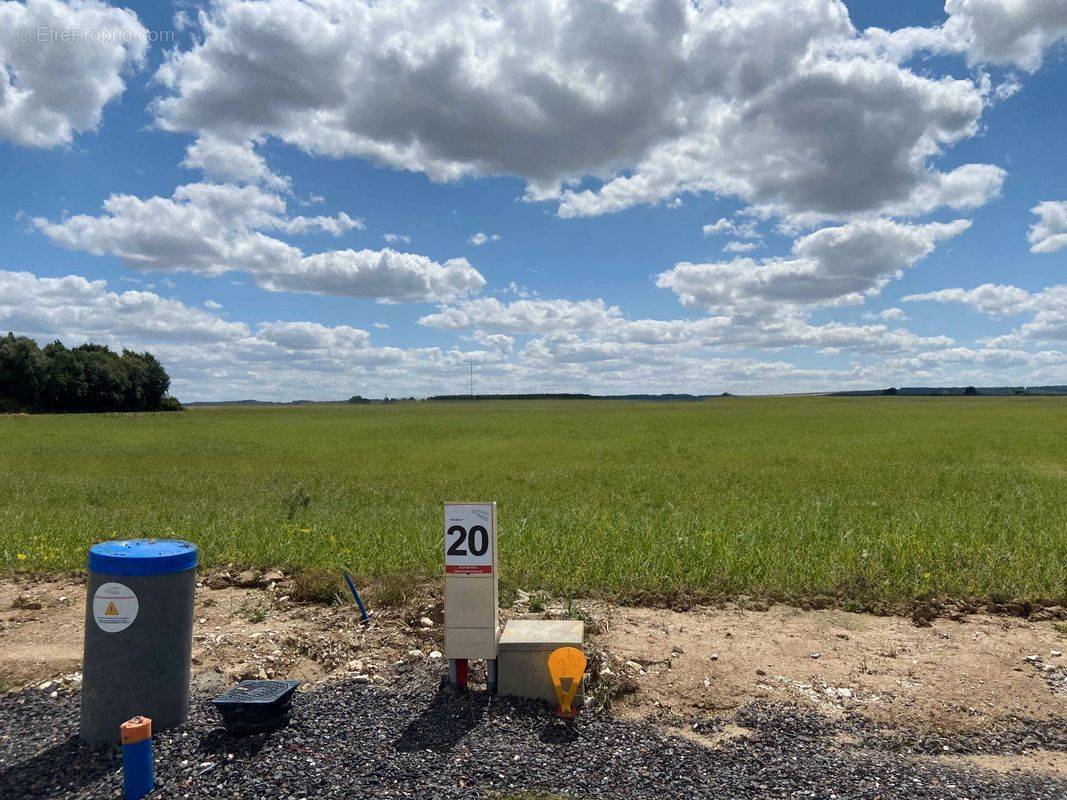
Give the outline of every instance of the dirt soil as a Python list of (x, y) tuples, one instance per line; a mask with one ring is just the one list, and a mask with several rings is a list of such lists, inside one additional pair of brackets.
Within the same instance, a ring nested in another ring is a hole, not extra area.
[[(679, 734), (712, 745), (745, 732), (729, 722), (733, 712), (755, 700), (798, 703), (833, 717), (856, 714), (881, 727), (927, 730), (943, 734), (980, 732), (1020, 720), (1067, 721), (1067, 623), (975, 614), (918, 627), (909, 619), (829, 610), (805, 611), (778, 605), (763, 611), (732, 606), (696, 608), (683, 612), (586, 602), (568, 609), (521, 592), (515, 605), (500, 610), (505, 618), (580, 616), (586, 620), (592, 696), (622, 717), (653, 719)], [(383, 686), (410, 667), (413, 659), (440, 659), (443, 645), (440, 587), (426, 587), (419, 598), (398, 607), (373, 609), (372, 625), (362, 626), (352, 604), (324, 605), (292, 602), (290, 578), (279, 573), (234, 575), (220, 581), (213, 575), (197, 588), (193, 656), (193, 687), (207, 692), (242, 678), (286, 677), (312, 683), (342, 676)], [(0, 577), (0, 684), (11, 690), (31, 685), (58, 689), (79, 684), (85, 600), (85, 582), (66, 578), (37, 579)], [(1067, 753), (1049, 751), (977, 764), (993, 770), (1020, 769), (1067, 777)]]

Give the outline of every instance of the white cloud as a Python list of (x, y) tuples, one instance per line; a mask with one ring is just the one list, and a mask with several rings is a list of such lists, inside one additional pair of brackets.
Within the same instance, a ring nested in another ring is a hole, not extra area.
[(750, 252), (760, 247), (760, 244), (756, 242), (744, 242), (735, 240), (727, 243), (723, 248), (723, 252), (734, 253), (739, 253)]
[[(531, 0), (527, 2), (429, 3), (407, 0), (369, 4), (324, 0), (312, 5), (289, 0), (221, 0), (199, 15), (200, 34), (190, 49), (172, 51), (156, 76), (168, 93), (153, 106), (159, 126), (244, 143), (271, 136), (315, 154), (333, 157), (357, 156), (447, 182), (471, 175), (518, 175), (526, 181), (528, 200), (557, 200), (561, 216), (589, 216), (706, 191), (739, 197), (768, 213), (840, 219), (860, 214), (921, 213), (940, 206), (963, 208), (982, 203), (998, 191), (1004, 173), (991, 165), (964, 165), (945, 175), (931, 163), (945, 149), (977, 132), (985, 97), (974, 81), (918, 75), (853, 28), (844, 5), (836, 0), (808, 0), (782, 15), (779, 0), (758, 0), (720, 5), (668, 0)], [(584, 177), (605, 182), (582, 192), (573, 187)]]
[(1028, 291), (1008, 285), (985, 284), (970, 290), (959, 288), (944, 289), (931, 292), (908, 295), (901, 299), (905, 302), (914, 302), (925, 301), (945, 303), (956, 303), (966, 305), (990, 316), (1004, 316), (1018, 314), (1031, 308), (1034, 296)]
[(949, 18), (939, 27), (910, 27), (889, 31), (873, 28), (866, 30), (863, 41), (852, 43), (850, 50), (877, 53), (897, 61), (903, 61), (920, 51), (963, 55), (970, 66), (987, 65), (1013, 65), (1032, 73), (1041, 66), (1046, 51), (1067, 39), (1067, 6), (1060, 0), (946, 0), (944, 9)]
[(316, 231), (322, 231), (337, 237), (352, 229), (363, 230), (366, 226), (361, 218), (354, 219), (343, 211), (333, 217), (320, 215), (314, 217), (298, 216), (280, 220), (271, 226), (290, 234), (301, 234)]
[(794, 241), (792, 259), (765, 259), (758, 263), (749, 257), (716, 263), (680, 263), (657, 277), (657, 285), (674, 291), (684, 306), (728, 313), (742, 312), (766, 314), (781, 313), (782, 305), (823, 306), (862, 303), (865, 297), (876, 295), (886, 283), (900, 275), (901, 271), (932, 252), (938, 241), (957, 236), (971, 225), (968, 220), (918, 225), (907, 225), (883, 219), (858, 221), (837, 227), (824, 228)]
[(284, 199), (254, 186), (217, 185), (198, 183), (178, 187), (171, 198), (153, 197), (144, 200), (131, 195), (111, 195), (103, 203), (103, 216), (75, 215), (56, 223), (40, 218), (34, 220), (35, 226), (55, 242), (67, 248), (85, 250), (97, 255), (114, 254), (132, 268), (164, 271), (181, 270), (214, 276), (234, 269), (253, 272), (297, 259), (301, 255), (296, 248), (258, 232), (280, 223), (285, 207)]
[(477, 232), (469, 237), (468, 242), (473, 245), (477, 246), (481, 246), (489, 242), (498, 242), (502, 237), (498, 234), (487, 234), (483, 232)]
[(215, 301), (211, 299), (207, 299), (203, 304), (206, 308), (213, 310), (218, 310), (222, 308), (222, 304)]
[(411, 240), (411, 236), (395, 233), (385, 233), (382, 238), (389, 244), (395, 244), (399, 243), (410, 244)]
[(1052, 253), (1067, 246), (1067, 201), (1042, 201), (1031, 211), (1039, 217), (1039, 221), (1030, 227), (1028, 235), (1028, 240), (1031, 245), (1031, 252), (1038, 253)]
[(576, 301), (562, 300), (521, 299), (504, 304), (495, 298), (487, 297), (473, 299), (453, 306), (442, 307), (439, 312), (421, 317), (418, 324), (445, 330), (472, 328), (497, 332), (538, 333), (562, 330), (597, 328), (621, 316), (621, 310), (614, 306), (609, 306), (601, 299)]
[(210, 184), (199, 183), (178, 187), (171, 198), (153, 197), (145, 200), (129, 195), (112, 195), (105, 200), (101, 216), (76, 215), (55, 223), (38, 217), (33, 224), (57, 244), (99, 255), (114, 255), (134, 269), (191, 272), (211, 276), (231, 271), (246, 271), (258, 285), (269, 290), (320, 293), (398, 301), (442, 302), (479, 291), (486, 281), (465, 259), (453, 259), (441, 264), (421, 255), (384, 250), (338, 250), (306, 255), (298, 248), (263, 232), (274, 229), (293, 235), (318, 230), (338, 235), (348, 230), (363, 228), (363, 222), (342, 212), (335, 216), (286, 216), (284, 198), (254, 185)]
[(91, 0), (66, 3), (55, 0), (28, 0), (24, 2), (0, 2), (0, 137), (24, 146), (46, 148), (70, 143), (76, 133), (97, 129), (104, 107), (124, 92), (124, 74), (143, 65), (148, 43), (147, 33), (133, 12)]
[(1037, 292), (1031, 292), (1014, 286), (985, 284), (970, 290), (954, 288), (903, 297), (905, 302), (926, 301), (963, 304), (991, 317), (1001, 317), (1027, 313), (1032, 315), (1028, 321), (1010, 333), (987, 341), (989, 347), (1017, 347), (1027, 340), (1040, 342), (1057, 341), (1067, 341), (1067, 285), (1056, 285)]
[[(923, 383), (1037, 382), (1067, 365), (1067, 356), (1055, 349), (1033, 353), (1004, 344), (983, 348), (958, 347), (947, 337), (923, 337), (879, 325), (809, 324), (799, 317), (786, 315), (766, 320), (714, 317), (692, 320), (629, 320), (601, 301), (547, 301), (552, 305), (489, 304), (466, 325), (473, 348), (411, 347), (376, 347), (366, 330), (348, 325), (330, 326), (304, 321), (272, 321), (249, 325), (224, 321), (205, 312), (147, 292), (109, 293), (104, 282), (79, 277), (41, 278), (28, 273), (0, 272), (0, 328), (33, 335), (43, 342), (57, 337), (72, 345), (87, 340), (151, 351), (161, 358), (173, 378), (174, 393), (186, 400), (256, 397), (267, 399), (342, 398), (356, 393), (372, 396), (466, 392), (469, 365), (473, 360), (479, 392), (553, 391), (636, 392), (644, 391), (739, 392), (804, 391)], [(818, 367), (799, 366), (780, 354), (766, 359), (721, 354), (721, 347), (818, 347), (837, 359)], [(557, 321), (560, 313), (585, 312), (580, 327), (568, 328)], [(481, 325), (489, 315), (496, 331)], [(516, 336), (534, 336), (520, 345)]]
[(891, 307), (878, 312), (866, 312), (863, 316), (864, 319), (869, 320), (894, 321), (899, 322), (907, 321), (908, 317), (903, 310), (897, 307)]
[(949, 48), (966, 53), (968, 62), (972, 64), (1012, 64), (1031, 72), (1040, 67), (1046, 50), (1067, 38), (1067, 4), (1059, 0), (947, 0), (945, 6), (949, 18), (944, 25), (945, 38)]
[(441, 264), (419, 254), (400, 253), (387, 248), (382, 250), (344, 250), (324, 252), (306, 256), (278, 271), (262, 270), (255, 276), (259, 286), (272, 291), (294, 291), (347, 296), (376, 298), (390, 302), (439, 302), (476, 293), (485, 285), (485, 279), (463, 258), (451, 259)]
[(85, 341), (97, 337), (131, 337), (152, 341), (175, 339), (196, 342), (214, 342), (231, 340), (248, 335), (248, 327), (242, 323), (227, 322), (200, 310), (146, 291), (129, 291), (118, 293), (107, 290), (105, 280), (91, 281), (74, 274), (58, 278), (38, 277), (32, 273), (0, 270), (0, 328), (47, 338), (59, 336)]
[(367, 331), (347, 326), (330, 327), (311, 322), (277, 322), (259, 324), (256, 334), (259, 339), (273, 343), (289, 350), (345, 349), (349, 348), (360, 349), (368, 347), (370, 343), (370, 336)]
[(233, 142), (209, 133), (201, 136), (188, 147), (182, 166), (192, 169), (199, 169), (212, 179), (250, 183), (260, 183), (274, 191), (286, 191), (290, 188), (291, 178), (277, 175), (270, 170), (264, 158), (255, 151), (255, 143), (249, 140)]
[(541, 336), (531, 345), (544, 359), (556, 354), (565, 360), (581, 359), (598, 360), (619, 357), (624, 353), (659, 353), (663, 348), (728, 347), (807, 347), (819, 349), (887, 352), (952, 345), (948, 337), (920, 337), (905, 330), (891, 330), (882, 325), (849, 325), (835, 322), (812, 326), (797, 309), (781, 308), (777, 314), (764, 317), (749, 315), (719, 316), (690, 320), (626, 319), (618, 307), (607, 305), (602, 299), (575, 301), (560, 299), (520, 300), (504, 303), (495, 298), (480, 298), (450, 306), (443, 306), (437, 313), (421, 317), (419, 324), (444, 330), (474, 329), (479, 332)]
[(703, 235), (724, 234), (745, 239), (758, 239), (762, 236), (758, 230), (758, 221), (754, 219), (746, 219), (739, 223), (726, 218), (719, 218), (715, 223), (705, 224), (702, 229)]

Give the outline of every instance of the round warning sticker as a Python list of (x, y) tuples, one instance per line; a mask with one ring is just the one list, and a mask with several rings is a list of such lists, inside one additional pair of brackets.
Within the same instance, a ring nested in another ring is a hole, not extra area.
[(112, 633), (124, 630), (130, 626), (137, 617), (139, 605), (136, 595), (131, 589), (121, 583), (109, 582), (100, 586), (95, 593), (93, 601), (93, 610), (94, 618), (98, 627), (105, 632)]

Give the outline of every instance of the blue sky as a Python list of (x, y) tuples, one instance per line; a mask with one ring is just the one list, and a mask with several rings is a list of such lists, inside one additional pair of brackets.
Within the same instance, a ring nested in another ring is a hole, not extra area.
[(478, 391), (763, 393), (909, 385), (1067, 383), (1067, 154), (1064, 149), (1067, 5), (1040, 0), (951, 0), (946, 4), (804, 0), (787, 15), (771, 0), (695, 5), (681, 1), (531, 0), (529, 4), (387, 1), (373, 4), (268, 0), (175, 4), (32, 1), (0, 4), (0, 327), (41, 340), (96, 341), (158, 353), (181, 399), (308, 399), (463, 392), (473, 361)]

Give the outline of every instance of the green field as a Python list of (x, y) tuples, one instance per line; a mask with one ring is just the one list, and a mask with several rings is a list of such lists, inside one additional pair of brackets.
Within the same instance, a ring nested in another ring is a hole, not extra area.
[(0, 417), (0, 569), (50, 571), (83, 567), (87, 545), (99, 539), (138, 536), (178, 536), (198, 542), (207, 563), (346, 566), (367, 579), (402, 574), (437, 575), (441, 568), (441, 503), (446, 500), (498, 501), (503, 585), (578, 594), (604, 591), (623, 598), (678, 591), (711, 598), (741, 593), (797, 601), (821, 594), (868, 604), (904, 602), (929, 595), (1062, 599), (1067, 597), (1067, 398), (815, 398), (728, 398), (677, 404), (586, 401), (421, 403), (407, 405), (195, 408), (184, 413)]

